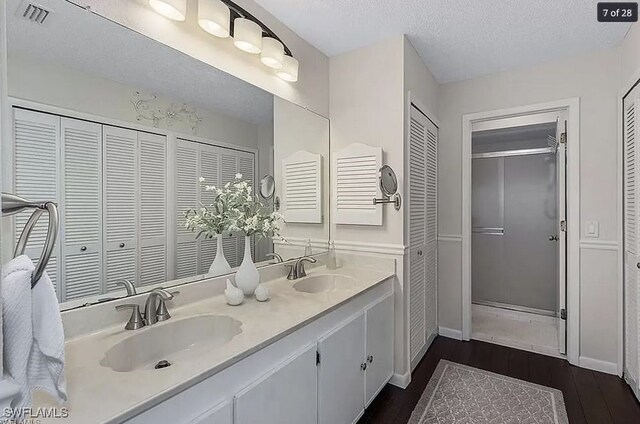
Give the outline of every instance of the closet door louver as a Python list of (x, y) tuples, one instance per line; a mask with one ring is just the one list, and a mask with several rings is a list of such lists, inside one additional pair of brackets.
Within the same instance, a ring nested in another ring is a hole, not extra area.
[(101, 125), (84, 121), (61, 118), (61, 129), (63, 176), (61, 212), (64, 238), (63, 254), (64, 262), (62, 276), (65, 283), (61, 298), (68, 300), (102, 293), (102, 214), (101, 210), (102, 198), (102, 130)]
[(436, 334), (438, 330), (437, 325), (437, 208), (437, 152), (438, 130), (436, 126), (431, 121), (427, 121), (426, 132), (426, 226), (425, 254), (426, 268), (425, 282), (426, 286), (425, 293), (426, 324), (427, 338)]
[(105, 227), (106, 276), (107, 290), (116, 290), (115, 282), (126, 278), (139, 285), (138, 275), (136, 267), (137, 255), (137, 191), (136, 186), (138, 162), (137, 157), (137, 131), (107, 126), (103, 126), (104, 172), (104, 205), (106, 226)]
[(410, 180), (409, 191), (409, 302), (410, 328), (410, 354), (412, 369), (416, 365), (426, 344), (426, 277), (425, 273), (426, 269), (426, 220), (427, 216), (426, 207), (427, 184), (426, 171), (426, 125), (413, 110), (410, 119), (409, 146), (409, 176)]
[[(14, 108), (14, 158), (14, 185), (13, 192), (18, 195), (31, 200), (53, 200), (59, 203), (60, 199), (58, 190), (60, 154), (59, 150), (60, 118), (56, 116)], [(42, 218), (35, 227), (29, 239), (29, 243), (25, 253), (35, 261), (39, 258), (47, 232), (47, 218)], [(57, 244), (47, 268), (47, 273), (54, 283), (59, 297), (61, 294), (57, 282), (60, 281), (58, 262), (60, 254), (60, 243)], [(16, 241), (31, 213), (27, 211), (15, 216), (15, 233)]]
[(282, 212), (287, 223), (322, 223), (321, 186), (321, 155), (303, 151), (299, 151), (282, 160), (283, 170), (283, 197)]
[(640, 318), (639, 304), (640, 294), (640, 287), (638, 280), (640, 272), (637, 266), (640, 262), (639, 235), (639, 220), (640, 211), (638, 206), (639, 150), (638, 140), (639, 136), (638, 88), (625, 99), (624, 106), (624, 244), (625, 248), (624, 259), (625, 336), (625, 377), (630, 384), (636, 396), (640, 398), (640, 380), (639, 375), (640, 367), (639, 346)]
[(382, 165), (382, 148), (355, 143), (337, 152), (334, 159), (334, 170), (335, 168), (333, 201), (336, 224), (382, 225), (382, 215), (383, 207), (373, 204), (373, 199), (381, 196), (378, 180), (379, 176), (379, 170)]
[(177, 198), (176, 203), (177, 230), (176, 269), (176, 278), (185, 278), (197, 274), (198, 269), (197, 256), (198, 249), (197, 242), (193, 233), (185, 228), (185, 219), (184, 212), (188, 209), (196, 208), (198, 205), (199, 174), (198, 167), (198, 144), (189, 141), (177, 140), (175, 164), (176, 170)]
[[(220, 157), (219, 148), (206, 145), (201, 145), (199, 162), (200, 168), (200, 176), (204, 177), (207, 185), (219, 186), (220, 163)], [(216, 239), (203, 238), (199, 242), (199, 258), (198, 271), (201, 275), (207, 273), (215, 257), (216, 251)], [(215, 199), (216, 195), (214, 192), (206, 191), (204, 186), (200, 185), (199, 190), (200, 197), (199, 201), (209, 205)]]
[(139, 261), (140, 271), (139, 280), (141, 285), (161, 283), (167, 281), (167, 163), (167, 150), (166, 137), (148, 133), (138, 132), (139, 156), (139, 197)]
[(410, 116), (408, 140), (409, 150), (409, 194), (408, 205), (409, 227), (409, 304), (410, 326), (410, 346), (411, 364), (414, 368), (425, 353), (427, 340), (437, 333), (437, 152), (438, 128), (423, 114), (412, 105)]

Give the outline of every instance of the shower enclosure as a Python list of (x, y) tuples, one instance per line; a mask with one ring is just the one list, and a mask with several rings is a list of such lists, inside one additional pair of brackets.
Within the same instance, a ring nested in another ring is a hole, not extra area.
[(558, 192), (556, 144), (556, 122), (520, 127), (474, 132), (472, 142), (472, 303), (552, 316), (556, 316), (558, 309), (559, 265), (558, 230)]

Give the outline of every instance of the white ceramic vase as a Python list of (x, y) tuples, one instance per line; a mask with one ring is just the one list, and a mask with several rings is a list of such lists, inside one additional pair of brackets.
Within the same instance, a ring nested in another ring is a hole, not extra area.
[(260, 282), (260, 275), (252, 259), (251, 252), (250, 237), (246, 236), (245, 239), (245, 244), (244, 257), (242, 262), (236, 273), (235, 282), (236, 287), (242, 290), (246, 297), (253, 295)]
[(216, 236), (217, 238), (217, 244), (216, 255), (209, 269), (208, 275), (218, 276), (231, 273), (231, 267), (225, 257), (222, 244), (222, 235), (220, 234)]

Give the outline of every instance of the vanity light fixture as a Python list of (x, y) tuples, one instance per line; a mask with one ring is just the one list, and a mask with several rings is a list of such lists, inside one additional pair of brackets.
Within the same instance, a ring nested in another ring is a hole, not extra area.
[(230, 8), (220, 0), (198, 0), (198, 24), (203, 30), (216, 37), (225, 38), (229, 37), (230, 33)]
[(291, 56), (285, 55), (283, 62), (283, 67), (275, 72), (281, 79), (282, 79), (288, 82), (298, 82), (298, 77), (299, 65), (298, 60)]
[(177, 21), (184, 21), (186, 18), (186, 12), (187, 0), (149, 0), (149, 5), (158, 13), (170, 19)]
[(262, 49), (262, 27), (250, 19), (239, 17), (234, 20), (234, 45), (238, 48), (250, 54), (259, 54)]
[(282, 43), (278, 40), (274, 38), (268, 37), (264, 37), (262, 40), (262, 46), (261, 59), (262, 63), (271, 68), (276, 69), (280, 69), (283, 67), (284, 55), (284, 47)]
[[(274, 71), (279, 78), (292, 83), (298, 81), (299, 64), (290, 50), (274, 32), (262, 22), (232, 0), (197, 0), (198, 9), (197, 16), (199, 26), (208, 33), (214, 36), (222, 38), (233, 37), (234, 45), (239, 49), (251, 54), (260, 55), (260, 59), (263, 64)], [(168, 18), (178, 21), (182, 21), (186, 19), (187, 0), (148, 0), (150, 6), (158, 13)]]

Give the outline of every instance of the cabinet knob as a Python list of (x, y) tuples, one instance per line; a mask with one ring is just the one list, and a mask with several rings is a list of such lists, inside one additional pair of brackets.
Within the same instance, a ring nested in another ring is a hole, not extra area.
[(373, 355), (369, 355), (367, 358), (367, 361), (370, 363), (372, 363), (374, 359), (374, 356)]
[(423, 251), (421, 250), (420, 250), (416, 253), (420, 256), (424, 255), (423, 254)]
[(125, 243), (120, 243), (119, 246), (120, 248), (124, 248), (125, 247)]
[(87, 247), (85, 246), (83, 246), (79, 249), (83, 252), (87, 250)]
[(639, 270), (640, 268), (640, 263), (639, 261), (636, 265)]
[(361, 365), (361, 370), (366, 371), (367, 367), (367, 363), (365, 362), (364, 361)]

